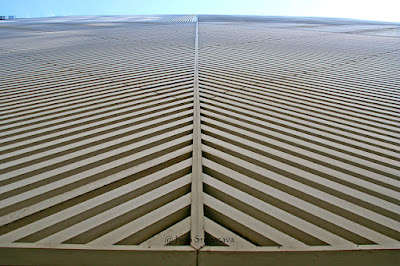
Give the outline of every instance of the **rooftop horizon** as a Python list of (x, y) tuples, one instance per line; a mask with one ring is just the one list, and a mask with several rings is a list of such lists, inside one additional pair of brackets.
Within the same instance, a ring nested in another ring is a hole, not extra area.
[(101, 16), (120, 15), (148, 15), (155, 14), (159, 15), (176, 14), (185, 14), (236, 15), (269, 16), (312, 17), (353, 19), (392, 22), (400, 22), (400, 16), (397, 11), (400, 4), (393, 0), (384, 0), (377, 2), (368, 2), (356, 0), (341, 0), (333, 2), (324, 0), (307, 0), (303, 1), (293, 0), (272, 1), (250, 0), (245, 2), (237, 1), (217, 0), (213, 1), (209, 0), (204, 0), (201, 4), (188, 1), (178, 0), (174, 0), (166, 2), (158, 0), (152, 0), (144, 3), (136, 1), (116, 0), (111, 2), (103, 0), (95, 1), (91, 0), (83, 1), (72, 0), (67, 2), (59, 1), (40, 0), (36, 1), (18, 0), (2, 4), (1, 16), (15, 15), (18, 18), (36, 18), (62, 16), (103, 15)]
[[(12, 15), (5, 15), (1, 23), (8, 22), (18, 22), (16, 23), (25, 22), (44, 22), (51, 21), (52, 23), (61, 22), (67, 23), (75, 20), (79, 20), (82, 22), (94, 20), (108, 22), (121, 22), (121, 20), (127, 22), (137, 22), (143, 19), (147, 21), (155, 20), (165, 17), (191, 17), (217, 17), (221, 18), (225, 17), (227, 18), (232, 17), (237, 22), (265, 22), (272, 23), (276, 22), (283, 23), (300, 23), (304, 22), (309, 23), (317, 22), (322, 24), (326, 23), (353, 24), (386, 24), (399, 26), (400, 22), (383, 21), (362, 19), (346, 18), (332, 17), (300, 16), (280, 16), (258, 15), (235, 15), (213, 14), (145, 14), (141, 15), (79, 15), (57, 16), (39, 17), (25, 18)], [(195, 20), (191, 21), (195, 23)]]

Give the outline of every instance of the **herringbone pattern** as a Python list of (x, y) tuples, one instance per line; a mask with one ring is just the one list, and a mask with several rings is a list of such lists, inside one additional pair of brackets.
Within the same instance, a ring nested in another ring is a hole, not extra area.
[(253, 248), (257, 246), (278, 246), (303, 249), (312, 246), (331, 246), (350, 249), (358, 245), (400, 245), (400, 75), (400, 38), (396, 35), (399, 25), (319, 22), (303, 20), (282, 22), (271, 18), (200, 16), (182, 16), (73, 17), (26, 20), (0, 24), (0, 244), (5, 245), (13, 243), (64, 244), (81, 244), (105, 247), (113, 245), (140, 245), (147, 248), (169, 245), (223, 245), (238, 248)]
[[(400, 244), (400, 211), (399, 124), (399, 59), (393, 55), (400, 51), (398, 39), (376, 39), (372, 45), (365, 45), (365, 37), (357, 36), (347, 40), (347, 36), (308, 31), (278, 30), (260, 25), (230, 25), (208, 22), (200, 25), (199, 76), (201, 104), (205, 205), (205, 216), (244, 240), (239, 245), (299, 247), (307, 245), (319, 245), (350, 246), (366, 244)], [(220, 238), (225, 234), (221, 232), (214, 236)]]
[[(194, 31), (193, 24), (182, 23), (159, 26), (135, 24), (113, 27), (113, 22), (103, 27), (90, 29), (90, 25), (71, 25), (76, 29), (67, 31), (28, 33), (22, 37), (17, 31), (2, 42), (1, 111), (0, 131), (2, 144), (0, 174), (1, 186), (0, 207), (1, 242), (69, 243), (106, 245), (117, 244), (139, 244), (189, 216), (190, 210), (190, 198), (193, 104), (193, 75)], [(191, 229), (187, 226), (177, 233), (184, 234)], [(52, 27), (43, 23), (41, 30)], [(27, 28), (17, 25), (21, 31)]]

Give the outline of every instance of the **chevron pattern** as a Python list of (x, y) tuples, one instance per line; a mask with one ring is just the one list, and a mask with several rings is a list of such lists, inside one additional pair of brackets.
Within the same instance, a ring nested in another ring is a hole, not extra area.
[(0, 24), (0, 244), (35, 243), (44, 245), (73, 244), (96, 246), (126, 245), (148, 247), (193, 245), (196, 249), (205, 246), (228, 246), (241, 249), (274, 246), (303, 249), (312, 246), (330, 246), (349, 249), (359, 245), (400, 245), (400, 58), (399, 26), (300, 21), (284, 22), (266, 18), (178, 15), (171, 16), (89, 17), (36, 19)]
[[(190, 216), (190, 185), (193, 119), (193, 67), (194, 31), (193, 24), (183, 23), (157, 26), (132, 23), (115, 28), (111, 24), (101, 27), (66, 25), (76, 29), (50, 33), (46, 30), (52, 26), (45, 24), (24, 36), (14, 35), (2, 42), (1, 143), (1, 189), (0, 208), (1, 242), (20, 242), (54, 244), (65, 243), (104, 245), (120, 244), (137, 245)], [(181, 234), (189, 233), (190, 228), (183, 223)], [(28, 25), (19, 27), (23, 30), (29, 29)], [(176, 39), (181, 40), (179, 44), (174, 44)]]
[[(229, 230), (239, 247), (266, 246), (301, 247), (312, 245), (349, 246), (375, 244), (398, 244), (400, 239), (400, 197), (399, 138), (399, 91), (395, 89), (400, 87), (398, 54), (400, 46), (398, 40), (378, 40), (364, 49), (365, 37), (355, 36), (339, 38), (331, 33), (316, 34), (312, 31), (278, 30), (257, 24), (238, 26), (209, 22), (201, 24), (201, 36), (199, 76), (201, 102), (204, 180), (204, 201), (207, 220), (205, 230), (212, 234), (216, 226)], [(225, 233), (221, 229), (215, 237), (222, 238)]]

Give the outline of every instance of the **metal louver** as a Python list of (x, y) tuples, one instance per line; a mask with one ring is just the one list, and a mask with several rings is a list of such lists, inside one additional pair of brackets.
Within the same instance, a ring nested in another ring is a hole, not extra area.
[(400, 28), (399, 24), (328, 19), (274, 18), (269, 17), (172, 15), (157, 16), (70, 17), (8, 21), (0, 24), (0, 135), (0, 264), (89, 264), (123, 264), (159, 262), (189, 265), (217, 265), (253, 259), (254, 264), (274, 263), (308, 265), (328, 264), (334, 261), (395, 264), (399, 261), (400, 235), (400, 90)]

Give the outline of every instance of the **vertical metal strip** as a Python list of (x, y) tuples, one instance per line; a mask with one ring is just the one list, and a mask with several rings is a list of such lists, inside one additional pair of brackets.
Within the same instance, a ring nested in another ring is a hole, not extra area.
[(195, 48), (194, 73), (194, 100), (193, 131), (193, 153), (192, 176), (192, 182), (191, 191), (192, 195), (191, 210), (191, 244), (194, 248), (199, 249), (204, 245), (204, 220), (203, 197), (203, 180), (202, 165), (201, 132), (200, 109), (200, 105), (198, 81), (198, 17), (196, 14)]

